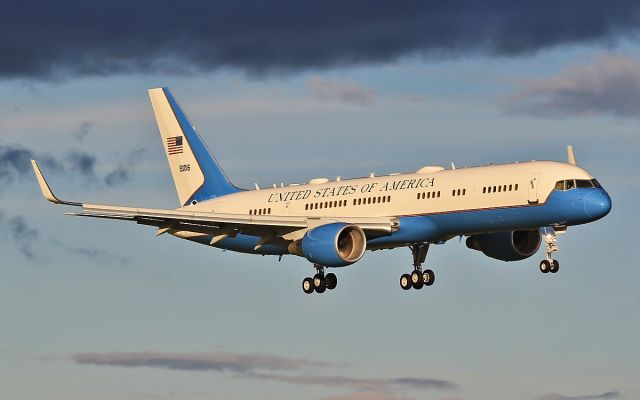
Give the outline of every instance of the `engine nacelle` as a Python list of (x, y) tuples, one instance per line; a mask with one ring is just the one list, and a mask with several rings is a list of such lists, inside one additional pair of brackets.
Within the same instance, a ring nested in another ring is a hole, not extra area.
[(299, 255), (304, 257), (313, 263), (328, 267), (341, 267), (349, 265), (356, 262), (362, 258), (366, 249), (366, 237), (362, 229), (356, 225), (352, 225), (344, 223), (332, 223), (317, 227), (308, 231), (302, 239), (291, 244), (289, 248), (290, 253)]
[(467, 238), (466, 243), (467, 247), (483, 252), (486, 256), (503, 261), (516, 261), (525, 259), (536, 253), (540, 246), (541, 242), (541, 235), (538, 229), (532, 230), (525, 230), (473, 235)]

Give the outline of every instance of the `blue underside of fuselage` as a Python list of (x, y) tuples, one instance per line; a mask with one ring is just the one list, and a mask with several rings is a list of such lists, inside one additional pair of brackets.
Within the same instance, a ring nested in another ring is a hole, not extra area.
[[(413, 243), (442, 241), (458, 235), (463, 235), (514, 230), (534, 229), (554, 225), (577, 225), (587, 223), (601, 218), (607, 214), (611, 207), (611, 201), (608, 195), (603, 189), (586, 188), (563, 191), (554, 191), (545, 203), (519, 206), (418, 215), (401, 216), (398, 230), (389, 235), (368, 240), (368, 245), (375, 248), (392, 247)], [(287, 247), (267, 244), (254, 251), (260, 237), (239, 234), (234, 238), (227, 238), (217, 243), (216, 247), (233, 251), (267, 255), (276, 255), (287, 254)], [(209, 245), (211, 236), (204, 235), (190, 240)]]

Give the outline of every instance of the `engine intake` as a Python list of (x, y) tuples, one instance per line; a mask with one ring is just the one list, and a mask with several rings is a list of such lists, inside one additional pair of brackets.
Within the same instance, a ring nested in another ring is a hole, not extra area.
[(525, 259), (536, 253), (540, 246), (541, 242), (541, 235), (538, 229), (530, 230), (510, 231), (485, 234), (473, 235), (467, 238), (466, 243), (467, 247), (475, 250), (482, 251), (486, 256), (503, 261), (516, 261)]
[(308, 231), (302, 239), (291, 244), (289, 248), (290, 253), (299, 255), (304, 257), (311, 262), (328, 267), (343, 267), (354, 263), (361, 259), (366, 249), (366, 236), (360, 226), (343, 223), (332, 223), (317, 227)]

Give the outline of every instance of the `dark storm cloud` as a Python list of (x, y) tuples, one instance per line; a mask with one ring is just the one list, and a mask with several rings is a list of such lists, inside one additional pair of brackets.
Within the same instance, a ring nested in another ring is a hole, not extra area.
[(542, 117), (559, 117), (608, 114), (623, 117), (640, 118), (640, 61), (619, 55), (600, 55), (594, 63), (585, 65), (575, 65), (553, 77), (532, 81), (524, 82), (519, 90), (502, 98), (500, 104), (504, 111), (511, 114), (524, 114)]
[(605, 392), (601, 394), (591, 395), (584, 395), (570, 396), (553, 393), (546, 394), (539, 397), (538, 400), (608, 400), (621, 398), (620, 391), (613, 391)]
[(0, 27), (0, 77), (46, 78), (135, 72), (174, 71), (185, 73), (223, 68), (236, 68), (254, 74), (392, 61), (402, 56), (415, 54), (434, 57), (479, 54), (510, 56), (526, 54), (555, 46), (594, 42), (613, 43), (617, 38), (636, 36), (640, 23), (640, 2), (628, 0), (603, 3), (597, 0), (535, 1), (498, 0), (482, 2), (467, 0), (439, 2), (418, 0), (394, 2), (380, 0), (320, 1), (313, 0), (253, 1), (211, 1), (199, 0), (180, 3), (164, 0), (85, 2), (70, 0), (53, 1), (36, 0), (32, 1), (11, 1), (3, 7), (3, 22)]

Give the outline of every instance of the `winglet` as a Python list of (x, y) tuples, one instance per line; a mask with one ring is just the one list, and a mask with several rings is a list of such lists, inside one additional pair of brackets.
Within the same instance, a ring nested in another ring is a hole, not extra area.
[(573, 151), (573, 147), (572, 145), (568, 145), (567, 147), (567, 151), (568, 163), (573, 165), (577, 165), (575, 156)]
[(43, 175), (36, 161), (35, 160), (31, 160), (32, 165), (39, 185), (43, 195), (45, 199), (56, 204), (63, 204), (77, 206), (82, 206), (82, 203), (69, 202), (61, 200), (54, 195)]

